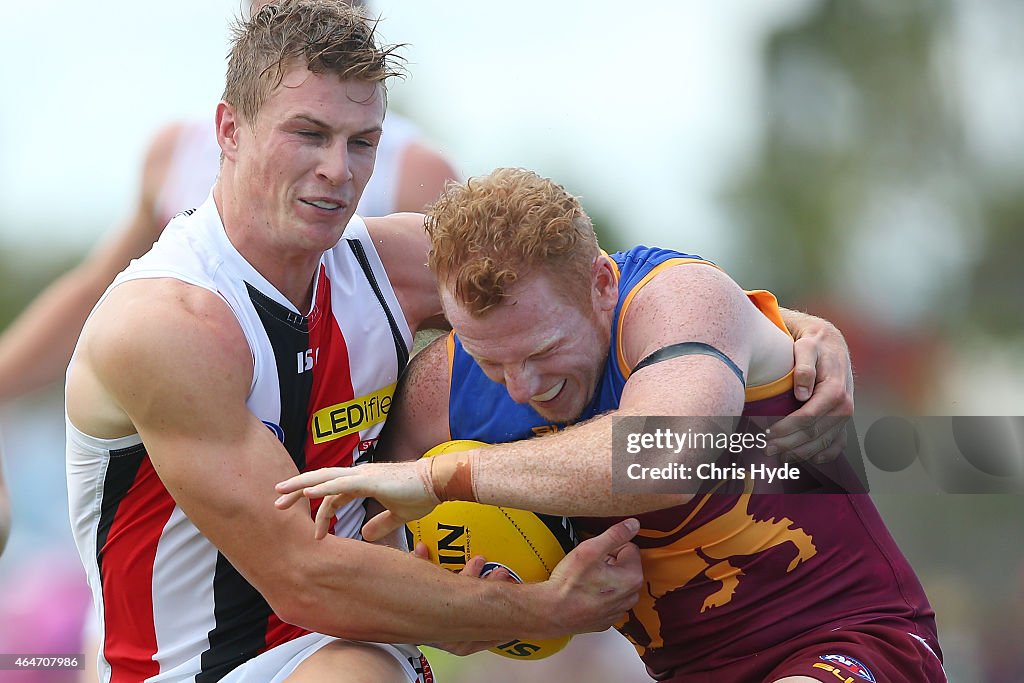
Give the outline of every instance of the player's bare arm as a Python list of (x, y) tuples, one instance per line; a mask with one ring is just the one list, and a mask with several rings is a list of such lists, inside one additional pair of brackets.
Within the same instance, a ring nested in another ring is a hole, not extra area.
[[(841, 443), (833, 443), (830, 449), (821, 449), (822, 441), (814, 442), (837, 431), (846, 423), (840, 417), (852, 415), (853, 379), (848, 349), (840, 331), (825, 319), (780, 307), (783, 319), (794, 338), (794, 384), (812, 390), (811, 399), (795, 415), (802, 418), (799, 422), (785, 419), (773, 425), (771, 442), (776, 441), (781, 453), (790, 453), (798, 458), (813, 455), (830, 459), (838, 454)], [(418, 459), (426, 450), (449, 438), (448, 425), (449, 378), (446, 338), (435, 341), (412, 359), (404, 375), (378, 448), (378, 461), (394, 462)], [(813, 435), (815, 417), (829, 419), (828, 430)]]
[(423, 211), (440, 196), (447, 182), (458, 179), (458, 174), (452, 165), (442, 154), (420, 142), (413, 142), (406, 147), (401, 156), (398, 181), (396, 206), (398, 211), (418, 212)]
[[(457, 577), (399, 551), (333, 536), (324, 542), (313, 541), (308, 508), (303, 504), (283, 513), (272, 508), (273, 483), (297, 472), (277, 438), (244, 406), (252, 375), (251, 358), (244, 336), (226, 305), (214, 293), (173, 280), (147, 280), (123, 284), (114, 290), (89, 322), (68, 387), (68, 416), (78, 429), (106, 439), (138, 432), (164, 485), (192, 521), (263, 595), (281, 618), (309, 629), (353, 639), (396, 642), (490, 640), (530, 633), (542, 638), (574, 630), (602, 629), (629, 607), (639, 583), (639, 565), (629, 544), (630, 527), (621, 527), (577, 558), (550, 582), (526, 587)], [(608, 565), (604, 559), (622, 555), (622, 565)], [(563, 604), (566, 612), (555, 614), (551, 602)], [(443, 616), (458, 612), (458, 626)], [(614, 594), (600, 594), (611, 586)]]
[(436, 339), (411, 359), (401, 379), (376, 451), (375, 461), (397, 462), (418, 460), (429, 448), (450, 439), (448, 416), (450, 381), (448, 367), (447, 336)]
[[(446, 335), (436, 339), (414, 356), (404, 371), (389, 412), (387, 421), (375, 449), (374, 462), (410, 461), (418, 459), (427, 450), (437, 444), (449, 440), (447, 417), (449, 386), (447, 368)], [(406, 548), (405, 529), (397, 529), (378, 541), (399, 548)], [(367, 519), (371, 518), (386, 510), (375, 499), (366, 499)]]
[[(381, 462), (398, 462), (418, 459), (426, 450), (450, 438), (448, 427), (449, 377), (446, 337), (432, 343), (413, 358), (405, 372), (379, 443), (376, 461)], [(836, 416), (845, 411), (852, 413), (851, 401), (853, 388), (848, 351), (840, 331), (826, 320), (790, 309), (779, 309), (789, 330), (797, 338), (794, 347), (795, 362), (794, 375), (801, 374), (808, 385), (814, 387), (814, 392), (828, 392), (827, 403), (820, 402), (816, 396), (799, 412), (811, 415)], [(783, 420), (773, 426), (772, 435), (779, 431), (789, 434), (779, 426), (787, 423)], [(828, 378), (815, 385), (815, 375)], [(849, 379), (837, 379), (837, 375), (847, 374)]]
[[(417, 460), (430, 448), (449, 439), (448, 416), (448, 395), (449, 391), (448, 362), (446, 346), (447, 335), (436, 339), (414, 356), (404, 371), (375, 451), (374, 462), (396, 462)], [(380, 542), (401, 548), (405, 547), (405, 533), (403, 528), (381, 538)], [(387, 509), (373, 499), (366, 499), (367, 520)], [(329, 496), (325, 504), (332, 505)]]
[[(644, 368), (628, 378), (618, 410), (544, 438), (496, 446), (461, 455), (471, 464), (475, 498), (481, 502), (506, 505), (553, 514), (576, 516), (634, 514), (687, 502), (688, 494), (661, 494), (611, 495), (612, 419), (619, 415), (739, 415), (743, 408), (744, 388), (735, 374), (720, 360), (706, 356), (682, 356)], [(694, 265), (666, 269), (638, 292), (624, 319), (623, 354), (630, 367), (658, 349), (680, 342), (699, 341), (712, 345), (734, 361), (752, 385), (777, 379), (787, 373), (793, 364), (792, 340), (754, 307), (739, 288), (727, 275), (709, 266)], [(368, 523), (363, 532), (371, 539), (428, 512), (439, 501), (422, 463), (366, 466), (347, 473), (334, 468), (306, 473), (278, 486), (281, 508), (291, 504), (300, 492), (312, 497), (342, 493), (347, 494), (333, 499), (318, 521), (318, 533), (324, 533), (328, 509), (355, 494), (373, 496), (387, 506), (390, 512)], [(602, 306), (614, 309), (616, 297), (611, 271), (597, 273)]]
[(7, 488), (4, 479), (2, 453), (0, 453), (0, 555), (2, 555), (9, 536), (11, 523), (11, 511)]
[(80, 263), (44, 290), (0, 337), (0, 403), (42, 387), (56, 380), (64, 373), (82, 327), (91, 309), (118, 272), (152, 245), (164, 227), (162, 218), (157, 218), (155, 202), (172, 157), (180, 126), (172, 125), (161, 130), (150, 145), (143, 168), (140, 188), (132, 210), (125, 220)]

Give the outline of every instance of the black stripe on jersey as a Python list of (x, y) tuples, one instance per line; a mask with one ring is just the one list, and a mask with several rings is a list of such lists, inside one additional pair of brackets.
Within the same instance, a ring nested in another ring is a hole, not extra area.
[(262, 323), (275, 355), (281, 401), (280, 427), (284, 430), (284, 444), (293, 461), (300, 472), (305, 468), (305, 456), (304, 449), (309, 418), (309, 403), (313, 382), (313, 371), (297, 372), (297, 360), (298, 354), (304, 354), (309, 348), (308, 320), (260, 292), (251, 285), (246, 283), (251, 300)]
[[(272, 611), (268, 603), (249, 582), (245, 580), (223, 555), (218, 554), (213, 586), (215, 625), (208, 635), (210, 647), (201, 657), (202, 672), (196, 677), (197, 683), (217, 681), (243, 662), (254, 657), (265, 647), (267, 623)], [(298, 372), (296, 358), (309, 348), (308, 322), (306, 318), (281, 305), (246, 283), (250, 297), (275, 354), (281, 402), (280, 426), (284, 434), (284, 446), (300, 471), (306, 466), (304, 450), (308, 418), (308, 406), (312, 389), (313, 375), (312, 371)]]
[(196, 683), (212, 683), (221, 679), (238, 666), (258, 655), (265, 646), (267, 623), (272, 611), (269, 605), (253, 586), (244, 579), (223, 555), (218, 554), (213, 586), (215, 627), (208, 633), (209, 647), (201, 656), (201, 670), (195, 679)]
[(397, 366), (397, 377), (402, 375), (409, 361), (409, 351), (398, 327), (395, 317), (390, 309), (374, 274), (361, 242), (357, 239), (346, 239), (364, 274), (387, 318), (392, 334), (396, 350)]
[(102, 550), (106, 543), (121, 501), (134, 483), (140, 467), (146, 456), (145, 445), (140, 443), (126, 448), (111, 450), (109, 454), (109, 462), (104, 481), (95, 552), (98, 566), (102, 577)]

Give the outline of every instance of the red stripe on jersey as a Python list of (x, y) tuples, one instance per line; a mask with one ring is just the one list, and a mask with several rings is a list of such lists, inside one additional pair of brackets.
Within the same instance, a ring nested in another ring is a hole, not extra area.
[[(311, 421), (318, 410), (352, 400), (355, 396), (351, 375), (348, 348), (343, 334), (333, 313), (330, 281), (322, 267), (317, 299), (318, 313), (309, 331), (309, 343), (317, 358), (313, 368), (313, 384), (310, 394), (308, 424), (305, 447), (306, 471), (324, 467), (347, 467), (353, 464), (352, 452), (360, 440), (358, 432), (316, 444), (313, 439), (314, 427)], [(322, 500), (313, 500), (311, 508), (314, 516)]]
[(111, 683), (136, 683), (159, 673), (159, 663), (153, 660), (157, 647), (153, 610), (153, 571), (158, 542), (175, 505), (174, 500), (166, 490), (147, 456), (142, 460), (132, 486), (120, 502), (102, 551), (101, 575), (105, 629), (104, 656), (112, 668)]
[(271, 613), (267, 620), (266, 639), (266, 646), (259, 651), (263, 652), (277, 646), (310, 633), (310, 631), (302, 628), (282, 621), (275, 613)]

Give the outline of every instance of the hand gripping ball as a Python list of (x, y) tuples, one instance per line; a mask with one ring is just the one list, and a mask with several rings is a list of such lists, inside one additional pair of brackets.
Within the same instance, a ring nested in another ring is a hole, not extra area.
[[(569, 519), (539, 514), (518, 509), (468, 502), (454, 501), (440, 504), (429, 515), (408, 524), (411, 543), (423, 542), (428, 549), (430, 560), (450, 571), (460, 571), (473, 556), (481, 555), (487, 560), (483, 575), (504, 567), (514, 579), (521, 583), (541, 582), (547, 579), (555, 566), (578, 542)], [(572, 636), (548, 640), (513, 640), (491, 649), (495, 653), (514, 659), (543, 659), (563, 649)], [(488, 445), (477, 441), (456, 440), (440, 444), (426, 453), (424, 458), (449, 452), (469, 450)]]

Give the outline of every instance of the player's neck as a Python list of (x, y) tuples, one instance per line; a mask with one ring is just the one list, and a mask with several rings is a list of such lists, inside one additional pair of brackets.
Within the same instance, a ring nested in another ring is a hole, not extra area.
[(274, 231), (258, 221), (259, 216), (242, 208), (246, 203), (237, 200), (230, 190), (230, 186), (223, 187), (219, 179), (212, 193), (227, 237), (236, 251), (304, 315), (310, 310), (316, 277), (323, 252), (298, 246), (277, 244), (272, 238)]

